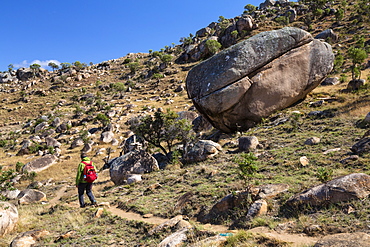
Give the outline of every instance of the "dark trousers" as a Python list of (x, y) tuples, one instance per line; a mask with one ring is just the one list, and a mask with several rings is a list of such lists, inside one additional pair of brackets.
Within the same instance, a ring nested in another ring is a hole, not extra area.
[(93, 203), (95, 202), (94, 194), (93, 196), (92, 189), (92, 183), (79, 183), (78, 188), (79, 202), (81, 207), (85, 206), (84, 199), (84, 193), (86, 190), (86, 193), (89, 198), (92, 204)]

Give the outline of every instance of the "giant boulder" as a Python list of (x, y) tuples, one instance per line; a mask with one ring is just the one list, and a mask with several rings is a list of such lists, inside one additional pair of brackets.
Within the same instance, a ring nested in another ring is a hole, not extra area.
[(225, 132), (232, 132), (238, 130), (245, 130), (256, 125), (264, 118), (277, 111), (285, 108), (301, 100), (311, 91), (322, 82), (333, 67), (334, 55), (329, 44), (313, 38), (310, 33), (300, 29), (291, 27), (287, 27), (282, 29), (260, 33), (225, 50), (197, 65), (189, 71), (186, 81), (188, 95), (192, 100), (198, 111), (210, 121), (213, 126)]

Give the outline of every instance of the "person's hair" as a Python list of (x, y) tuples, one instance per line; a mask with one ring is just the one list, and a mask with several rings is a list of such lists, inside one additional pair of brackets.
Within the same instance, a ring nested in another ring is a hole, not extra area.
[(81, 157), (82, 160), (84, 158), (88, 156), (84, 153), (81, 153), (80, 157)]

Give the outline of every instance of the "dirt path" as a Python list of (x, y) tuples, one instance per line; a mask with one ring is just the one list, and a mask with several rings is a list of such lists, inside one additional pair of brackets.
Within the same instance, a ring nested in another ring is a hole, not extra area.
[[(286, 242), (290, 244), (290, 246), (294, 247), (311, 246), (315, 244), (319, 239), (314, 237), (310, 237), (303, 234), (297, 234), (279, 233), (266, 227), (257, 227), (247, 231), (254, 233), (261, 234), (271, 238)], [(139, 214), (131, 212), (127, 212), (115, 207), (111, 207), (111, 208), (106, 209), (113, 214), (129, 220), (133, 220), (142, 221), (151, 224), (158, 225), (163, 223), (169, 220), (164, 218), (154, 217), (145, 218)], [(221, 225), (202, 224), (197, 221), (197, 225), (202, 226), (203, 229), (220, 233), (225, 233), (230, 232), (234, 233), (238, 231), (234, 230), (229, 230), (227, 226)]]
[[(290, 234), (282, 232), (277, 232), (266, 227), (258, 227), (248, 230), (249, 232), (263, 235), (270, 238), (275, 239), (289, 243), (293, 247), (313, 246), (319, 239), (315, 237), (310, 237), (303, 234)], [(169, 219), (162, 218), (153, 216), (149, 217), (144, 217), (139, 214), (122, 210), (116, 207), (108, 207), (107, 210), (114, 215), (124, 218), (128, 220), (132, 220), (145, 222), (154, 225), (159, 225), (169, 220)], [(236, 233), (238, 230), (229, 230), (227, 226), (222, 225), (202, 224), (197, 221), (197, 225), (202, 227), (203, 229), (219, 233), (228, 233), (226, 232)], [(67, 190), (67, 186), (62, 186), (56, 193), (55, 197), (49, 201), (50, 203), (50, 207), (59, 203), (61, 197), (65, 194)], [(77, 208), (79, 203), (75, 202), (72, 202), (67, 204), (72, 207)], [(73, 191), (69, 191), (70, 193)]]

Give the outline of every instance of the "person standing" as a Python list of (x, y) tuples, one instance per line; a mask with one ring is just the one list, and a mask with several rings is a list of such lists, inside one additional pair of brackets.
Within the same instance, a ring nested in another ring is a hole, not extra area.
[(76, 178), (76, 187), (78, 188), (78, 192), (79, 202), (81, 208), (84, 208), (86, 205), (84, 201), (84, 196), (85, 190), (87, 195), (90, 200), (92, 205), (97, 206), (97, 203), (94, 196), (92, 192), (92, 188), (93, 182), (89, 182), (85, 180), (84, 176), (85, 176), (84, 171), (86, 166), (91, 164), (95, 170), (96, 172), (96, 168), (92, 161), (85, 154), (81, 154), (81, 161), (78, 166)]

